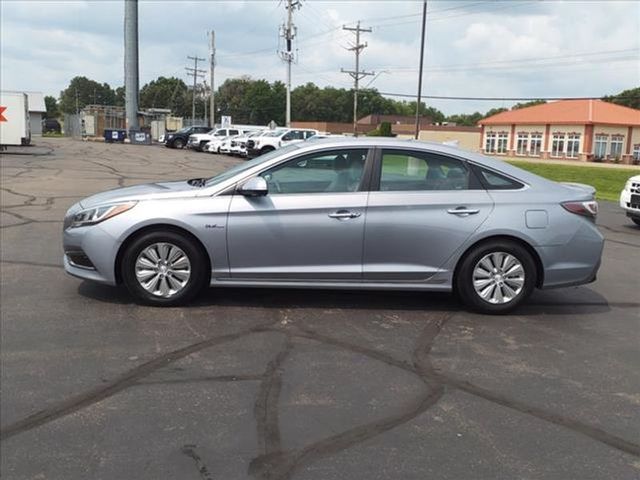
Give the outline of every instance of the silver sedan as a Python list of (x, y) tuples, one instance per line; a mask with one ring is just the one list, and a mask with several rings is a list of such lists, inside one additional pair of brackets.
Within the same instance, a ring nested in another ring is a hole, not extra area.
[(468, 307), (484, 313), (504, 313), (522, 303), (535, 288), (553, 288), (594, 282), (603, 247), (603, 237), (595, 226), (597, 207), (592, 186), (554, 183), (503, 162), (443, 145), (391, 139), (366, 138), (362, 139), (322, 139), (284, 147), (210, 178), (142, 185), (107, 191), (84, 199), (70, 208), (64, 220), (64, 263), (66, 271), (73, 276), (110, 285), (124, 283), (135, 299), (143, 303), (161, 306), (185, 304), (206, 287), (249, 286), (441, 291), (454, 291)]

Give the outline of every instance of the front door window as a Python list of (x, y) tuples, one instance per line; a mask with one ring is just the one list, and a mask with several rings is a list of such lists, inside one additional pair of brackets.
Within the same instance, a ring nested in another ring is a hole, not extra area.
[(363, 176), (365, 162), (367, 155), (367, 149), (341, 149), (315, 153), (295, 158), (262, 173), (261, 176), (267, 181), (270, 193), (279, 194), (339, 193), (344, 192), (354, 192), (358, 190)]

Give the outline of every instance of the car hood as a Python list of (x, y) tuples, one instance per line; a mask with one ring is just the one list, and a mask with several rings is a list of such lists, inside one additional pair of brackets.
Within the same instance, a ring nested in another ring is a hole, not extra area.
[(207, 134), (192, 134), (191, 133), (190, 138), (193, 138), (199, 140), (211, 139), (214, 136)]
[(191, 185), (186, 181), (177, 181), (175, 182), (150, 183), (114, 189), (96, 194), (83, 199), (79, 202), (82, 208), (90, 208), (101, 204), (137, 200), (151, 200), (169, 198), (189, 197), (196, 196), (203, 189), (196, 185)]

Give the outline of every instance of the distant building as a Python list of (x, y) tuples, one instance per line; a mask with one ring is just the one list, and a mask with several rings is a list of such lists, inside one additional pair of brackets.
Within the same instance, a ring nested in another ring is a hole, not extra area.
[(500, 113), (479, 121), (481, 128), (480, 150), (485, 154), (532, 158), (555, 159), (572, 159), (584, 161), (618, 161), (625, 163), (640, 162), (640, 110), (630, 108), (599, 100), (563, 100)]

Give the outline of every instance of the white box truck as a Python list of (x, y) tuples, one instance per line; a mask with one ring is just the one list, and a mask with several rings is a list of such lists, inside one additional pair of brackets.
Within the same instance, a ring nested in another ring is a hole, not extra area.
[(25, 93), (15, 92), (0, 92), (0, 147), (20, 145), (27, 145), (31, 142), (30, 122), (28, 106), (28, 97)]

